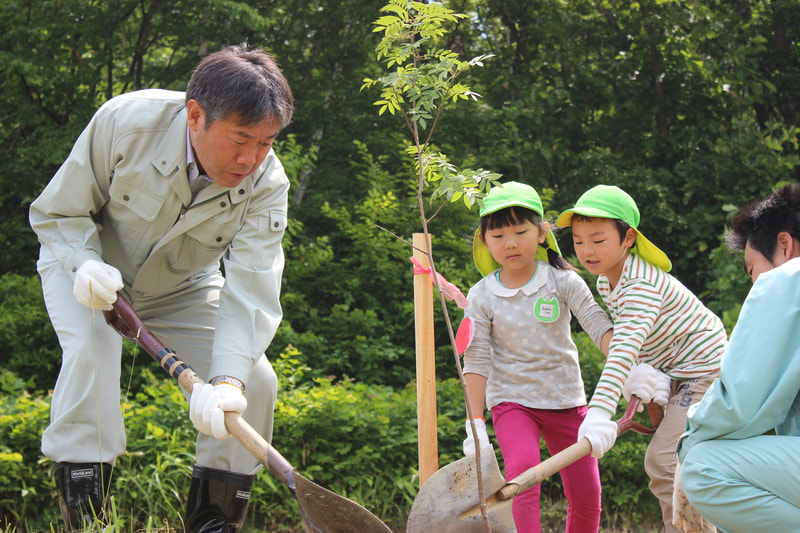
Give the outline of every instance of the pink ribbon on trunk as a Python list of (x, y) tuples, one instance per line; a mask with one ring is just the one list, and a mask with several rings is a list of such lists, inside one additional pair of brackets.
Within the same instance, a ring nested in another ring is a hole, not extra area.
[[(459, 288), (445, 279), (438, 271), (436, 273), (440, 289), (445, 298), (451, 301), (455, 301), (458, 307), (463, 310), (465, 308), (470, 304)], [(423, 274), (428, 274), (433, 282), (434, 280), (432, 269), (423, 267), (416, 258), (412, 257), (410, 259), (414, 266), (414, 275)]]

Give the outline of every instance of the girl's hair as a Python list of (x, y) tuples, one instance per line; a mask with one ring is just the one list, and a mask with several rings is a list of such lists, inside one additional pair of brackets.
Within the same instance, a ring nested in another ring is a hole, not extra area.
[[(486, 231), (522, 223), (526, 221), (530, 222), (538, 227), (541, 232), (544, 228), (544, 222), (541, 216), (536, 212), (530, 209), (520, 206), (511, 206), (481, 217), (480, 222), (480, 237), (484, 240)], [(560, 269), (575, 269), (563, 257), (549, 247), (546, 242), (539, 245), (545, 248), (547, 252), (548, 262), (551, 266)]]
[[(628, 231), (631, 227), (629, 224), (620, 219), (607, 219), (614, 222), (620, 236), (620, 240), (624, 241)], [(573, 220), (589, 222), (599, 219), (602, 217), (594, 217), (583, 215), (577, 214), (573, 214), (572, 219)]]
[(749, 241), (750, 246), (762, 254), (765, 258), (770, 259), (774, 256), (778, 234), (784, 231), (789, 233), (793, 239), (800, 239), (800, 185), (795, 184), (786, 186), (760, 200), (754, 200), (737, 212), (732, 221), (731, 227), (726, 233), (725, 237), (727, 245), (731, 250), (742, 251)]

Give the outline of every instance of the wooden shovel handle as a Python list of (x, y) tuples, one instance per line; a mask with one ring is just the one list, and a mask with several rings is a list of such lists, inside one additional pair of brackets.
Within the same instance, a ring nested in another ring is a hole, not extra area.
[[(192, 368), (180, 359), (174, 351), (166, 347), (147, 327), (136, 313), (132, 305), (119, 293), (117, 300), (113, 305), (113, 311), (104, 311), (105, 320), (122, 336), (138, 344), (159, 363), (169, 375), (176, 379), (181, 387), (191, 395), (194, 383), (204, 384)], [(225, 412), (225, 423), (227, 430), (251, 453), (294, 493), (295, 485), (292, 465), (240, 416), (231, 412)]]
[(662, 421), (664, 416), (664, 408), (652, 401), (647, 405), (648, 412), (652, 423), (653, 433), (658, 427)]
[[(591, 442), (585, 438), (572, 445), (519, 475), (510, 481), (495, 494), (499, 500), (507, 500), (513, 498), (521, 492), (541, 482), (585, 456), (591, 453)], [(647, 427), (632, 421), (641, 400), (633, 394), (623, 415), (617, 422), (619, 435), (630, 429), (643, 434), (648, 434), (655, 430), (647, 432), (643, 431)]]
[(655, 432), (663, 417), (663, 409), (652, 401), (647, 405), (652, 424), (651, 428), (634, 420), (636, 413), (641, 401), (635, 394), (630, 398), (628, 406), (623, 416), (617, 420), (618, 428), (618, 435), (623, 433), (629, 429), (635, 432), (645, 435), (651, 435)]
[(136, 343), (140, 346), (172, 377), (177, 380), (182, 389), (191, 394), (194, 383), (203, 383), (191, 367), (180, 359), (174, 351), (166, 347), (147, 327), (136, 313), (132, 306), (122, 295), (118, 294), (117, 300), (113, 305), (113, 310), (104, 312), (104, 317), (107, 323), (113, 327), (123, 337)]
[(543, 481), (559, 471), (587, 455), (591, 452), (591, 445), (589, 440), (585, 438), (574, 444), (526, 471), (510, 481), (496, 493), (499, 500), (507, 500), (512, 498), (523, 491)]

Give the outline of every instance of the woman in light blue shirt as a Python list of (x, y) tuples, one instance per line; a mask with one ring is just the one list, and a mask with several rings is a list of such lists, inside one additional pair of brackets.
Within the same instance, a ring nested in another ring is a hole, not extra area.
[(681, 483), (689, 501), (702, 516), (725, 532), (800, 531), (800, 258), (800, 185), (786, 187), (742, 209), (733, 220), (727, 241), (732, 249), (744, 251), (745, 269), (755, 282), (745, 302), (723, 359), (720, 377), (688, 416), (687, 429), (677, 448), (682, 465)]

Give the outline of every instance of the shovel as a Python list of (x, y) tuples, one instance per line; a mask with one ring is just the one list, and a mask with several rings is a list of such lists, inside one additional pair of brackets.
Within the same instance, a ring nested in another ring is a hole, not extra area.
[[(306, 479), (273, 447), (242, 418), (232, 413), (226, 413), (225, 422), (227, 430), (290, 490), (298, 503), (306, 533), (393, 533), (382, 521), (363, 507)], [(185, 391), (191, 393), (194, 383), (203, 383), (190, 366), (178, 358), (175, 352), (164, 346), (144, 324), (132, 306), (119, 294), (112, 311), (104, 311), (105, 320), (123, 337), (137, 343), (146, 351), (174, 378)]]
[[(406, 533), (483, 533), (485, 529), (477, 489), (477, 467), (474, 454), (449, 464), (435, 472), (422, 487), (411, 507)], [(485, 503), (490, 525), (493, 533), (516, 533), (511, 507), (514, 497), (523, 491), (543, 481), (591, 452), (591, 443), (585, 438), (507, 482), (501, 474), (493, 448), (489, 445), (481, 450), (481, 469), (486, 496)], [(632, 396), (624, 415), (618, 421), (618, 435), (629, 429), (644, 434), (652, 434), (655, 430), (632, 420), (640, 403), (639, 397)]]

